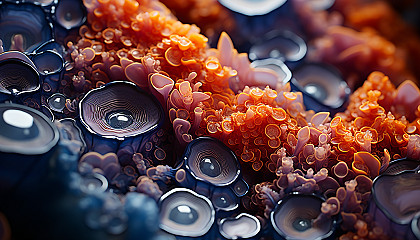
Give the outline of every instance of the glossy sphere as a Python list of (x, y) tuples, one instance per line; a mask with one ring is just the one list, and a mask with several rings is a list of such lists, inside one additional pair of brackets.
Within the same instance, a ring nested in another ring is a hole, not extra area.
[(201, 172), (210, 177), (216, 177), (220, 175), (222, 171), (220, 165), (216, 159), (209, 157), (208, 158), (204, 158), (199, 162)]
[(235, 156), (223, 143), (215, 139), (204, 137), (203, 138), (199, 138), (189, 144), (184, 155), (185, 165), (196, 179), (203, 181), (208, 182), (217, 186), (225, 186), (234, 182), (237, 178), (240, 172), (239, 165)]
[(161, 197), (159, 202), (160, 210), (160, 227), (167, 232), (180, 236), (198, 237), (204, 235), (210, 228), (214, 221), (215, 213), (211, 202), (206, 198), (190, 190), (181, 188), (176, 188), (166, 193)]
[(85, 13), (85, 9), (83, 6), (82, 1), (78, 0), (59, 0), (58, 4), (54, 13), (54, 16), (58, 24), (59, 24), (66, 29), (70, 29), (81, 26), (85, 20), (86, 18)]
[(62, 112), (65, 107), (66, 101), (66, 99), (64, 95), (59, 93), (55, 93), (47, 99), (47, 103), (50, 109), (57, 112)]
[(109, 112), (105, 118), (106, 118), (106, 122), (113, 128), (118, 129), (124, 129), (130, 126), (133, 122), (133, 118), (132, 114), (128, 111), (122, 110), (117, 110)]
[(176, 223), (184, 225), (190, 225), (196, 222), (198, 218), (198, 215), (197, 210), (187, 205), (179, 205), (171, 210), (169, 214), (169, 219), (175, 222)]
[(48, 152), (58, 141), (58, 132), (55, 126), (41, 113), (28, 107), (16, 104), (0, 104), (0, 125), (2, 130), (0, 134), (0, 150), (3, 152), (10, 152), (30, 155), (33, 154), (42, 154)]

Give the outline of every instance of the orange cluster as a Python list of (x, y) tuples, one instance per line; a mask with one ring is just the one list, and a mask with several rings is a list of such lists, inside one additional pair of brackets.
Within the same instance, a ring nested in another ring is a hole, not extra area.
[[(209, 135), (223, 138), (245, 162), (253, 162), (254, 170), (260, 170), (263, 165), (262, 160), (287, 140), (288, 133), (295, 134), (299, 125), (305, 125), (302, 95), (290, 92), (290, 86), (280, 86), (277, 74), (271, 70), (251, 68), (246, 54), (238, 54), (226, 33), (222, 34), (217, 49), (210, 49), (207, 44), (207, 38), (200, 34), (198, 28), (193, 25), (183, 24), (175, 19), (166, 7), (157, 1), (143, 2), (132, 0), (119, 1), (101, 0), (85, 0), (84, 3), (88, 10), (88, 24), (79, 28), (79, 38), (67, 43), (71, 57), (67, 72), (62, 84), (62, 91), (69, 96), (76, 96), (91, 89), (115, 80), (128, 80), (153, 93), (160, 101), (167, 111), (178, 140), (184, 145), (192, 140), (193, 136)], [(243, 88), (247, 86), (262, 86), (278, 88), (279, 94), (268, 87), (263, 90), (256, 88)], [(239, 95), (235, 95), (235, 91), (243, 91)], [(235, 85), (234, 90), (230, 89), (230, 84)]]
[[(115, 80), (128, 80), (133, 82), (144, 89), (148, 89), (154, 93), (153, 89), (165, 87), (163, 101), (165, 103), (174, 84), (167, 84), (163, 76), (177, 83), (188, 81), (193, 85), (200, 83), (196, 91), (219, 94), (231, 99), (236, 95), (229, 87), (229, 79), (236, 76), (237, 72), (230, 66), (221, 63), (217, 49), (208, 49), (207, 38), (199, 33), (200, 29), (193, 25), (183, 24), (174, 18), (167, 8), (157, 1), (143, 2), (131, 0), (120, 1), (86, 0), (85, 4), (88, 10), (88, 24), (81, 27), (79, 31), (79, 38), (67, 43), (69, 50), (72, 64), (68, 67), (68, 71), (62, 83), (62, 91), (70, 97)], [(194, 107), (190, 113), (194, 115)], [(155, 74), (159, 74), (158, 78)]]
[[(231, 100), (219, 94), (213, 94), (209, 101), (204, 102), (205, 109), (203, 121), (196, 133), (198, 136), (203, 135), (209, 135), (223, 140), (240, 158), (244, 162), (250, 162), (254, 171), (259, 171), (263, 166), (270, 154), (280, 147), (287, 143), (287, 138), (289, 134), (295, 135), (299, 128), (298, 121), (276, 103), (277, 92), (268, 87), (263, 90), (255, 87), (251, 88), (247, 87), (241, 93), (237, 95)], [(292, 101), (296, 99), (296, 93), (287, 92), (284, 95), (288, 101)]]
[[(79, 37), (75, 43), (71, 42), (67, 43), (73, 63), (72, 70), (65, 78), (65, 83), (73, 81), (73, 89), (80, 93), (88, 88), (93, 88), (114, 80), (130, 80), (142, 87), (148, 87), (149, 83), (148, 77), (149, 73), (161, 72), (175, 79), (186, 78), (191, 71), (199, 72), (203, 70), (206, 58), (207, 38), (200, 34), (199, 29), (195, 25), (183, 24), (175, 19), (164, 5), (156, 1), (141, 3), (134, 0), (116, 1), (102, 0), (98, 1), (94, 0), (90, 1), (85, 0), (84, 3), (88, 10), (88, 25), (82, 26), (79, 30)], [(84, 79), (79, 79), (77, 75), (83, 75)], [(70, 88), (65, 91), (70, 92)], [(203, 77), (199, 76), (197, 80)]]
[[(388, 78), (379, 72), (373, 72), (365, 82), (363, 86), (353, 93), (347, 110), (343, 113), (338, 113), (336, 117), (331, 120), (330, 125), (333, 148), (337, 156), (337, 160), (352, 163), (353, 170), (358, 174), (366, 174), (369, 176), (374, 177), (378, 175), (382, 165), (386, 165), (391, 159), (398, 159), (407, 155), (407, 147), (410, 140), (410, 135), (418, 132), (418, 128), (410, 124), (407, 117), (414, 115), (405, 109), (401, 110), (398, 106), (408, 105), (417, 110), (420, 103), (420, 93), (415, 85), (410, 82), (405, 82), (397, 89), (393, 86)], [(398, 96), (406, 95), (409, 91), (411, 95), (409, 99), (402, 99)], [(412, 99), (416, 100), (412, 102), (405, 102)], [(418, 123), (417, 119), (414, 123)]]
[[(306, 173), (299, 169), (294, 170), (293, 163), (294, 163), (293, 158), (287, 156), (285, 147), (278, 150), (278, 162), (276, 170), (277, 178), (270, 182), (264, 182), (256, 184), (251, 191), (251, 197), (244, 200), (244, 206), (249, 210), (262, 211), (265, 217), (268, 218), (271, 211), (276, 205), (279, 200), (286, 196), (288, 192), (299, 192), (303, 194), (310, 194), (316, 191), (322, 191), (323, 185), (324, 183), (333, 181), (337, 186), (334, 190), (338, 188), (339, 184), (328, 176), (328, 171), (325, 167), (315, 173), (313, 169), (309, 169)], [(335, 184), (329, 184), (329, 187), (332, 187)]]
[[(332, 63), (342, 69), (353, 88), (370, 73), (363, 85), (353, 93), (346, 111), (330, 117), (328, 112), (305, 111), (301, 92), (291, 92), (289, 84), (283, 85), (275, 71), (250, 67), (248, 56), (238, 52), (227, 34), (222, 32), (216, 49), (209, 49), (207, 38), (199, 33), (200, 29), (194, 25), (184, 24), (177, 20), (162, 3), (152, 0), (83, 0), (88, 12), (88, 24), (79, 28), (79, 37), (66, 43), (70, 53), (66, 76), (61, 83), (61, 91), (71, 98), (66, 105), (69, 110), (77, 111), (77, 97), (91, 89), (115, 80), (130, 81), (157, 97), (166, 112), (168, 121), (180, 146), (178, 153), (182, 154), (183, 148), (197, 136), (211, 136), (223, 141), (240, 159), (244, 179), (253, 186), (250, 194), (242, 199), (248, 211), (264, 212), (265, 218), (282, 197), (289, 192), (336, 194), (322, 205), (322, 213), (324, 217), (341, 214), (344, 230), (354, 231), (344, 235), (339, 239), (362, 237), (381, 238), (384, 233), (364, 214), (373, 180), (385, 169), (391, 160), (405, 157), (420, 160), (420, 90), (412, 81), (405, 81), (396, 88), (385, 74), (371, 70), (381, 70), (401, 82), (411, 75), (400, 49), (387, 39), (396, 34), (367, 30), (362, 27), (378, 24), (376, 17), (363, 12), (353, 15), (343, 15), (355, 25), (360, 26), (360, 32), (341, 25), (343, 20), (337, 12), (313, 14), (307, 8), (299, 7), (306, 1), (294, 0), (298, 15), (314, 29), (316, 38), (309, 53), (308, 58)], [(166, 138), (166, 133), (162, 129), (150, 141), (145, 143), (142, 155), (125, 146), (114, 159), (133, 161), (141, 176), (137, 180), (135, 190), (148, 194), (158, 200), (162, 192), (157, 183), (169, 184), (173, 176), (173, 168), (161, 165), (153, 167), (152, 163), (163, 161), (173, 155), (166, 148), (173, 148), (172, 141), (168, 138), (169, 145), (161, 146), (160, 139)], [(206, 9), (201, 12), (189, 11), (187, 18), (195, 22), (201, 19), (209, 25), (204, 25), (208, 34), (214, 30), (208, 20), (217, 18), (223, 11), (213, 0), (203, 1), (178, 1), (181, 15), (188, 7)], [(135, 172), (134, 166), (129, 166), (123, 171), (129, 175)], [(212, 2), (211, 8), (202, 7), (202, 2)], [(314, 22), (315, 16), (322, 16)]]

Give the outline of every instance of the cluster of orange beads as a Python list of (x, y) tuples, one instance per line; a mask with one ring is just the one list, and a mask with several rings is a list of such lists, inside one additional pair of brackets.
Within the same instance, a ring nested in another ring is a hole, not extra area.
[[(360, 174), (366, 174), (372, 177), (378, 176), (381, 165), (387, 164), (390, 160), (405, 157), (407, 154), (409, 142), (414, 140), (414, 134), (418, 133), (416, 116), (419, 116), (418, 108), (420, 101), (418, 88), (411, 81), (407, 81), (401, 84), (398, 89), (394, 87), (388, 78), (379, 72), (373, 72), (365, 82), (361, 88), (354, 92), (350, 99), (350, 103), (347, 110), (343, 113), (339, 113), (331, 122), (332, 136), (331, 142), (334, 146), (339, 161), (352, 162), (353, 170)], [(411, 95), (407, 99), (407, 94)], [(413, 121), (410, 125), (410, 120)]]
[[(148, 81), (148, 74), (161, 71), (175, 79), (184, 78), (183, 73), (202, 70), (205, 59), (205, 50), (207, 38), (200, 34), (198, 28), (192, 25), (183, 24), (174, 18), (165, 6), (156, 0), (144, 5), (134, 0), (120, 1), (85, 1), (84, 3), (88, 10), (88, 19), (89, 25), (85, 25), (80, 28), (77, 43), (69, 42), (68, 45), (74, 65), (73, 71), (69, 75), (82, 75), (85, 79), (90, 81), (90, 88), (115, 80), (130, 80), (143, 87), (147, 87)], [(72, 77), (74, 89), (78, 90), (75, 82), (79, 79)]]
[[(263, 90), (255, 87), (252, 88), (246, 87), (243, 92), (237, 95), (232, 100), (224, 98), (222, 95), (213, 94), (208, 105), (213, 109), (206, 110), (204, 120), (200, 128), (197, 132), (197, 135), (209, 135), (223, 140), (240, 158), (244, 162), (251, 162), (253, 170), (258, 171), (263, 167), (264, 163), (271, 153), (287, 142), (288, 133), (294, 135), (298, 132), (298, 123), (296, 119), (279, 106), (275, 100), (277, 97), (277, 92), (268, 87)], [(285, 96), (289, 101), (293, 101), (297, 97), (295, 93), (289, 92)], [(267, 166), (274, 172), (275, 168)]]
[[(389, 239), (384, 230), (375, 223), (370, 215), (365, 213), (370, 198), (373, 179), (385, 170), (391, 160), (407, 157), (416, 160), (420, 159), (420, 139), (419, 130), (420, 90), (412, 81), (405, 81), (397, 88), (392, 84), (389, 78), (380, 72), (373, 72), (359, 89), (352, 94), (349, 105), (346, 111), (338, 114), (330, 121), (328, 113), (321, 112), (314, 114), (305, 126), (298, 126), (295, 134), (289, 134), (285, 143), (271, 154), (267, 162), (275, 171), (277, 178), (272, 181), (267, 181), (256, 184), (252, 189), (250, 198), (245, 198), (244, 206), (267, 217), (277, 201), (284, 197), (286, 190), (304, 193), (311, 193), (315, 191), (322, 191), (324, 195), (333, 194), (323, 205), (320, 218), (340, 214), (343, 222), (340, 227), (346, 232), (340, 239), (354, 239), (358, 237), (369, 239)], [(299, 166), (295, 171), (292, 166)]]
[[(187, 143), (197, 136), (209, 135), (221, 139), (236, 153), (243, 162), (249, 162), (255, 171), (261, 170), (264, 164), (271, 172), (275, 172), (278, 164), (271, 157), (281, 147), (286, 149), (289, 156), (295, 156), (297, 163), (305, 169), (313, 168), (317, 170), (327, 165), (332, 166), (338, 161), (344, 161), (358, 173), (376, 176), (382, 163), (414, 153), (411, 148), (407, 151), (407, 146), (416, 146), (416, 139), (408, 135), (420, 132), (416, 121), (412, 123), (407, 121), (415, 117), (409, 109), (393, 109), (397, 106), (407, 104), (403, 101), (398, 105), (398, 93), (386, 77), (377, 72), (372, 74), (361, 89), (353, 94), (348, 110), (328, 122), (328, 115), (305, 113), (300, 94), (291, 92), (287, 85), (276, 89), (252, 87), (255, 79), (248, 80), (241, 76), (245, 71), (249, 76), (249, 61), (236, 52), (227, 36), (222, 36), (217, 49), (210, 49), (207, 44), (207, 38), (200, 34), (197, 27), (179, 22), (161, 3), (154, 1), (141, 4), (133, 0), (118, 1), (100, 0), (85, 0), (85, 4), (89, 11), (88, 18), (89, 25), (82, 26), (79, 31), (80, 36), (76, 43), (68, 42), (74, 67), (67, 75), (67, 80), (73, 83), (71, 91), (82, 92), (114, 80), (129, 80), (157, 95), (168, 112), (179, 142)], [(248, 83), (251, 87), (239, 88), (240, 94), (235, 94), (229, 87), (229, 81), (238, 76), (240, 81)], [(315, 160), (322, 162), (318, 167), (314, 167)], [(410, 89), (416, 86), (412, 84), (406, 89)]]

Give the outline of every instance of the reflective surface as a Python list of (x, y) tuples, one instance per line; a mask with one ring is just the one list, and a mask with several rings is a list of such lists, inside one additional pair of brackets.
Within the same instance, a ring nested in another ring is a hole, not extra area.
[(271, 214), (271, 223), (279, 235), (287, 239), (324, 239), (330, 236), (333, 232), (333, 220), (329, 219), (323, 222), (319, 225), (313, 225), (313, 220), (315, 220), (321, 212), (320, 210), (323, 200), (312, 195), (304, 195), (294, 194), (288, 196), (278, 203), (278, 204)]
[(184, 154), (184, 158), (186, 166), (191, 172), (192, 175), (198, 179), (211, 183), (217, 186), (224, 186), (229, 184), (236, 180), (240, 172), (237, 160), (234, 154), (222, 143), (217, 140), (210, 138), (198, 138), (189, 144)]
[(160, 227), (164, 230), (175, 235), (184, 236), (196, 237), (204, 235), (210, 228), (214, 222), (215, 214), (212, 204), (207, 198), (196, 193), (188, 189), (179, 188), (175, 188), (162, 196), (159, 201), (160, 211)]
[(0, 81), (1, 79), (0, 87), (0, 91), (7, 94), (13, 95), (17, 95), (21, 93), (28, 92), (32, 92), (38, 90), (40, 86), (39, 81), (39, 76), (35, 69), (29, 64), (23, 61), (17, 59), (11, 58), (13, 59), (7, 59), (0, 62)]
[(222, 173), (221, 168), (219, 162), (215, 159), (211, 157), (207, 157), (200, 160), (199, 167), (200, 171), (204, 174), (210, 177), (216, 177), (220, 175)]
[(47, 102), (50, 109), (56, 112), (62, 112), (65, 107), (66, 101), (66, 99), (64, 95), (59, 93), (55, 93), (47, 99)]
[(336, 108), (341, 106), (349, 95), (350, 91), (346, 83), (342, 78), (337, 71), (327, 65), (317, 64), (304, 64), (298, 68), (293, 71), (293, 77), (296, 82), (298, 87), (315, 99), (323, 104), (332, 108)]
[(53, 126), (50, 120), (40, 112), (28, 107), (16, 104), (0, 104), (0, 124), (2, 131), (0, 131), (0, 151), (32, 155), (33, 154), (42, 154), (48, 152), (58, 141), (58, 132), (55, 126)]
[(306, 44), (303, 39), (298, 36), (292, 32), (288, 31), (273, 31), (266, 34), (261, 41), (256, 43), (250, 48), (249, 55), (250, 59), (255, 60), (260, 59), (275, 58), (279, 59), (283, 61), (295, 62), (301, 60), (305, 56), (307, 52), (307, 48)]
[(225, 238), (230, 239), (244, 239), (251, 238), (258, 234), (261, 228), (260, 221), (255, 217), (246, 213), (242, 213), (237, 216), (233, 218), (225, 218), (220, 220), (219, 224), (219, 228), (221, 233)]
[(187, 205), (179, 205), (171, 210), (169, 214), (169, 220), (182, 225), (190, 225), (196, 222), (198, 218), (198, 214), (197, 210)]
[(85, 10), (83, 6), (82, 1), (78, 0), (59, 0), (58, 3), (54, 12), (54, 18), (60, 26), (61, 26), (66, 29), (70, 29), (75, 28), (81, 26), (84, 22), (86, 18)]
[[(321, 0), (255, 1), (171, 0), (174, 9), (168, 9), (158, 1), (60, 0), (0, 0), (0, 135), (0, 238), (11, 239), (5, 232), (12, 232), (13, 239), (147, 239), (151, 240), (296, 238), (379, 239), (393, 238), (418, 239), (418, 161), (420, 157), (420, 99), (418, 58), (420, 38), (407, 27), (398, 13), (420, 9), (408, 1), (398, 2), (398, 8), (390, 9), (386, 1), (327, 1)], [(325, 201), (312, 193), (331, 197)]]
[(3, 42), (4, 50), (18, 50), (25, 51), (33, 49), (42, 43), (52, 38), (52, 30), (50, 24), (47, 22), (45, 14), (41, 7), (36, 6), (32, 4), (20, 4), (4, 3), (0, 5), (0, 38)]
[[(145, 133), (157, 128), (163, 119), (162, 109), (154, 98), (142, 91), (133, 84), (126, 82), (114, 82), (104, 86), (93, 90), (86, 94), (84, 98), (80, 101), (79, 109), (82, 122), (88, 130), (105, 138), (114, 138), (121, 139)], [(142, 103), (141, 105), (136, 103)]]
[(420, 174), (412, 172), (403, 172), (395, 176), (387, 175), (380, 176), (376, 179), (373, 186), (373, 196), (375, 201), (381, 210), (394, 222), (402, 224), (408, 224), (416, 213), (420, 210), (420, 203), (415, 198), (420, 195), (420, 186), (417, 184), (420, 180)]
[(234, 0), (230, 1), (224, 0), (219, 0), (220, 3), (231, 10), (248, 16), (263, 15), (268, 13), (278, 8), (283, 5), (286, 1), (287, 0), (282, 0), (278, 1), (274, 0), (266, 0), (259, 2), (258, 2), (251, 0)]
[(32, 56), (32, 60), (37, 68), (38, 72), (43, 75), (48, 75), (56, 73), (62, 70), (64, 66), (64, 61), (60, 55), (54, 51), (50, 50), (49, 50), (36, 54), (33, 58)]

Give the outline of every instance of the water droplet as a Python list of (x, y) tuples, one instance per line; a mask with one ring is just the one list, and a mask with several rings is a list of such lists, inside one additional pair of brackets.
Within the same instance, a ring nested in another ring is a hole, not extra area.
[(248, 190), (248, 188), (246, 182), (244, 180), (240, 180), (236, 182), (233, 189), (235, 194), (238, 196), (243, 196)]
[(304, 86), (305, 91), (315, 98), (320, 101), (324, 101), (328, 96), (327, 90), (322, 86), (318, 84), (314, 83), (310, 83)]
[(215, 158), (209, 157), (205, 157), (207, 158), (204, 158), (200, 161), (199, 166), (202, 173), (210, 177), (216, 177), (220, 175), (222, 171), (219, 163)]
[(169, 215), (169, 219), (179, 224), (188, 225), (190, 225), (196, 222), (198, 218), (198, 212), (194, 209), (187, 205), (180, 205), (172, 209)]
[(53, 94), (48, 100), (48, 104), (50, 108), (54, 111), (56, 111), (60, 112), (64, 109), (66, 101), (66, 99), (64, 95), (60, 94)]
[(297, 218), (292, 224), (295, 230), (302, 232), (308, 230), (310, 227), (311, 229), (311, 221), (307, 219)]
[(133, 122), (133, 118), (132, 114), (128, 111), (124, 110), (116, 110), (118, 111), (114, 111), (108, 114), (106, 118), (108, 123), (112, 128), (117, 129), (124, 129), (130, 126)]
[(66, 12), (68, 13), (65, 13), (64, 19), (67, 21), (71, 21), (72, 19), (72, 13), (70, 12)]
[(230, 206), (230, 204), (224, 196), (220, 196), (213, 200), (213, 204), (218, 207), (221, 208), (226, 208)]
[(11, 109), (12, 110), (5, 110), (3, 114), (3, 118), (4, 122), (11, 126), (24, 129), (26, 128), (27, 129), (33, 126), (34, 121), (33, 117), (29, 114), (23, 111)]

